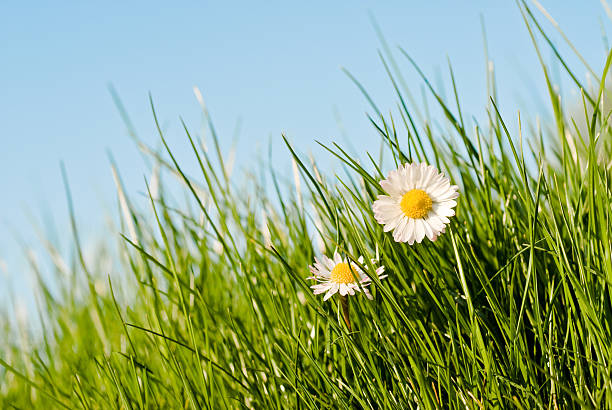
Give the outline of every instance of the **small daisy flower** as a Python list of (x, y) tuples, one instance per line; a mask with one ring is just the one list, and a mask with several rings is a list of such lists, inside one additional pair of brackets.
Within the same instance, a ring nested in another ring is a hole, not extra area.
[(415, 241), (419, 243), (426, 237), (434, 242), (440, 234), (445, 232), (446, 225), (451, 221), (447, 218), (456, 215), (453, 209), (457, 204), (455, 200), (459, 195), (457, 185), (450, 185), (450, 180), (432, 166), (425, 163), (407, 163), (396, 170), (390, 171), (386, 179), (380, 182), (381, 187), (390, 195), (379, 195), (372, 207), (376, 221), (384, 226), (384, 232), (393, 231), (393, 237), (396, 242), (408, 242), (411, 246)]
[[(324, 300), (327, 300), (336, 293), (339, 292), (341, 296), (351, 295), (355, 295), (355, 291), (363, 291), (368, 298), (372, 300), (372, 296), (366, 288), (371, 283), (371, 279), (355, 264), (351, 262), (347, 259), (343, 259), (336, 251), (331, 259), (324, 255), (321, 259), (315, 258), (315, 264), (308, 267), (313, 275), (307, 279), (313, 279), (320, 283), (311, 286), (315, 295), (325, 293)], [(376, 269), (375, 273), (381, 280), (388, 275), (382, 275), (385, 266), (381, 266)], [(363, 257), (359, 257), (358, 262), (363, 265)]]

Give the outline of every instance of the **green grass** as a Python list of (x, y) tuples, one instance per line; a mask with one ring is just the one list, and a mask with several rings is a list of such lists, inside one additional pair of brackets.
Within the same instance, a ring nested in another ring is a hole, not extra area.
[[(493, 72), (489, 79), (488, 123), (467, 130), (456, 92), (447, 102), (422, 76), (442, 114), (432, 119), (407, 94), (395, 60), (386, 45), (381, 56), (397, 91), (398, 109), (388, 116), (372, 102), (371, 122), (381, 136), (381, 152), (356, 158), (335, 144), (324, 148), (342, 164), (343, 174), (328, 175), (284, 140), (300, 174), (299, 190), (293, 179), (266, 166), (231, 177), (211, 123), (213, 146), (207, 151), (185, 125), (185, 137), (193, 147), (193, 158), (175, 158), (158, 128), (165, 150), (157, 152), (138, 143), (160, 168), (160, 179), (147, 182), (148, 208), (139, 209), (125, 190), (115, 165), (121, 231), (118, 275), (109, 276), (104, 266), (105, 247), (92, 262), (83, 256), (73, 218), (76, 257), (65, 265), (56, 256), (55, 277), (45, 282), (37, 271), (40, 332), (35, 332), (17, 320), (4, 320), (0, 346), (0, 408), (9, 408), (341, 408), (612, 408), (612, 211), (610, 103), (604, 85), (611, 58), (602, 63), (595, 89), (585, 89), (539, 25), (525, 4), (520, 6), (539, 55), (552, 49), (558, 65), (582, 91), (583, 112), (569, 113), (542, 64), (555, 121), (537, 127), (533, 116), (504, 119), (498, 114)], [(382, 192), (378, 182), (398, 163), (424, 160), (444, 171), (460, 189), (456, 218), (438, 241), (409, 245), (394, 242), (372, 218), (371, 203)], [(382, 282), (374, 278), (372, 302), (361, 295), (350, 299), (352, 331), (343, 323), (338, 295), (326, 302), (312, 294), (306, 279), (313, 256), (337, 250), (351, 257), (379, 258), (390, 276)], [(202, 172), (186, 176), (180, 164), (194, 161)], [(186, 202), (172, 198), (178, 186), (190, 197)], [(51, 255), (59, 255), (52, 242), (46, 244)], [(397, 58), (410, 57), (401, 49)]]

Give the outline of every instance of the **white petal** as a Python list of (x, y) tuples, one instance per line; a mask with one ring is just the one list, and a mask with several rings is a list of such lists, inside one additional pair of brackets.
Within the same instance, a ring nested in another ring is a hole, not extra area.
[(426, 221), (432, 228), (435, 231), (439, 232), (444, 229), (444, 223), (441, 221), (440, 217), (434, 213), (429, 215), (426, 219)]
[(448, 200), (444, 201), (441, 201), (437, 202), (437, 205), (446, 207), (451, 208), (455, 207), (457, 204), (458, 203), (454, 200)]
[(317, 277), (328, 278), (330, 275), (329, 269), (325, 267), (321, 266), (320, 268), (316, 269), (311, 269), (311, 273)]
[[(313, 289), (313, 294), (316, 295), (321, 294), (325, 292), (331, 288), (332, 284), (328, 283), (324, 283), (326, 284), (315, 285), (310, 287)], [(317, 287), (315, 289), (315, 286), (319, 286)]]
[(439, 196), (438, 200), (441, 201), (451, 200), (455, 199), (459, 196), (458, 187), (455, 185), (453, 185), (440, 195)]
[(404, 241), (409, 243), (410, 246), (414, 243), (415, 233), (415, 220), (411, 218), (410, 218), (407, 225), (406, 229), (406, 233), (404, 239)]
[(446, 181), (446, 185), (438, 188), (434, 187), (430, 187), (428, 193), (434, 202), (442, 202), (451, 200), (455, 199), (460, 195), (457, 191), (457, 186), (449, 186), (450, 182)]
[(431, 241), (435, 240), (436, 232), (426, 219), (423, 220), (423, 225), (425, 229), (425, 234), (429, 240), (430, 239)]
[(405, 242), (404, 238), (405, 236), (404, 232), (407, 224), (410, 218), (404, 217), (400, 222), (395, 228), (393, 232), (393, 237), (396, 242)]
[(437, 204), (433, 204), (432, 209), (435, 213), (436, 215), (441, 216), (449, 217), (455, 215), (455, 211), (451, 208), (447, 206), (445, 206), (441, 204), (435, 203)]
[(399, 199), (385, 196), (379, 196), (377, 200), (373, 203), (372, 207), (376, 221), (381, 224), (390, 224), (394, 222), (394, 220), (403, 215), (403, 213), (399, 204)]
[(428, 183), (431, 177), (429, 165), (425, 163), (421, 163), (419, 166), (420, 177), (419, 178), (416, 182), (416, 187), (418, 188), (427, 186)]
[(406, 217), (402, 214), (385, 224), (383, 231), (388, 232), (394, 230), (405, 218)]
[(430, 165), (427, 165), (423, 171), (423, 175), (420, 180), (417, 187), (418, 188), (422, 189), (431, 185), (435, 177), (438, 172), (435, 168)]
[(450, 223), (450, 219), (449, 221), (448, 217), (438, 214), (436, 214), (437, 217), (445, 224), (446, 224)]
[(325, 301), (329, 299), (334, 294), (338, 291), (338, 284), (333, 284), (325, 295), (323, 300)]
[(391, 212), (398, 208), (400, 199), (399, 200), (399, 195), (394, 196), (378, 195), (376, 200), (373, 204), (373, 210), (381, 212)]
[(397, 195), (401, 194), (401, 185), (394, 183), (391, 179), (387, 179), (380, 182), (381, 187), (382, 187), (385, 192), (391, 195)]
[(425, 229), (423, 225), (423, 220), (421, 219), (416, 219), (415, 222), (415, 240), (417, 243), (421, 243), (425, 235)]
[(401, 194), (403, 187), (403, 181), (405, 180), (404, 173), (403, 169), (400, 167), (399, 169), (390, 171), (386, 180), (381, 181), (381, 187), (388, 193), (392, 195), (396, 195)]
[(333, 260), (325, 256), (323, 256), (323, 261), (322, 261), (325, 267), (326, 271), (331, 272), (335, 266)]
[(337, 250), (334, 253), (332, 260), (333, 261), (333, 265), (334, 267), (339, 263), (342, 261), (341, 255), (339, 254)]
[(417, 184), (417, 182), (419, 182), (421, 177), (421, 173), (419, 164), (413, 163), (409, 168), (409, 174), (407, 175), (406, 188), (408, 190), (416, 188)]
[(440, 198), (442, 198), (449, 193), (449, 186), (450, 184), (447, 180), (446, 183), (439, 183), (433, 184), (427, 187), (427, 191), (429, 196), (433, 198), (431, 199), (435, 201), (443, 200)]

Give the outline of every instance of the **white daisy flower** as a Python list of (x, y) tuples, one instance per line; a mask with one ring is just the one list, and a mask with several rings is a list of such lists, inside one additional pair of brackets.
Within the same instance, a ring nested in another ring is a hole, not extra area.
[[(315, 258), (315, 264), (308, 267), (313, 275), (307, 279), (313, 279), (320, 283), (311, 286), (315, 295), (325, 293), (324, 300), (327, 300), (336, 293), (339, 292), (341, 296), (351, 295), (355, 295), (355, 291), (363, 291), (368, 298), (372, 300), (372, 296), (366, 288), (371, 283), (371, 279), (354, 263), (342, 258), (336, 251), (332, 259), (324, 255), (321, 259)], [(381, 280), (388, 275), (382, 275), (385, 266), (381, 266), (376, 269), (375, 273)], [(359, 257), (358, 262), (363, 266), (363, 257)]]
[(434, 242), (441, 233), (444, 233), (450, 217), (456, 215), (453, 209), (457, 204), (455, 200), (459, 195), (457, 185), (450, 185), (450, 180), (441, 173), (434, 167), (425, 163), (407, 163), (396, 170), (390, 171), (386, 179), (381, 181), (380, 185), (390, 195), (379, 195), (372, 207), (376, 221), (384, 226), (384, 232), (393, 231), (393, 237), (396, 242), (408, 242), (411, 246), (415, 241), (419, 243), (426, 237)]

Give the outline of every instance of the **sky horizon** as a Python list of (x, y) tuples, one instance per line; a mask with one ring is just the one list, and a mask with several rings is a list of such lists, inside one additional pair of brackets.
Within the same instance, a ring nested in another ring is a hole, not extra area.
[[(33, 222), (44, 227), (53, 219), (59, 246), (68, 254), (71, 238), (66, 200), (59, 163), (65, 164), (79, 224), (89, 247), (108, 232), (106, 218), (117, 220), (116, 195), (107, 153), (112, 153), (132, 197), (144, 192), (143, 176), (150, 171), (128, 135), (108, 89), (110, 84), (116, 89), (138, 133), (152, 146), (159, 146), (148, 100), (150, 92), (170, 144), (177, 149), (179, 160), (193, 162), (178, 120), (181, 115), (190, 129), (200, 131), (202, 111), (192, 89), (201, 90), (221, 138), (222, 148), (227, 153), (233, 143), (236, 124), (240, 124), (236, 155), (238, 168), (247, 166), (255, 151), (264, 152), (270, 140), (281, 163), (284, 157), (280, 136), (284, 132), (302, 152), (323, 153), (314, 141), (347, 143), (369, 149), (378, 145), (376, 134), (367, 121), (368, 103), (342, 71), (343, 66), (362, 82), (383, 110), (394, 109), (396, 99), (377, 52), (382, 47), (371, 22), (373, 16), (392, 49), (405, 48), (435, 84), (448, 85), (447, 57), (452, 64), (464, 110), (481, 119), (487, 102), (481, 16), (485, 24), (490, 57), (495, 63), (502, 113), (513, 118), (519, 108), (545, 116), (549, 113), (541, 69), (515, 2), (495, 3), (479, 0), (464, 6), (447, 0), (432, 4), (364, 1), (348, 4), (313, 3), (293, 5), (277, 2), (256, 5), (241, 3), (214, 4), (190, 2), (175, 8), (159, 2), (102, 5), (74, 3), (31, 6), (11, 1), (0, 6), (0, 47), (5, 62), (0, 70), (0, 189), (4, 195), (0, 207), (0, 275), (10, 289), (27, 294), (29, 276), (23, 247), (42, 253)], [(599, 74), (607, 53), (601, 29), (611, 29), (605, 6), (594, 0), (579, 4), (569, 1), (541, 1), (587, 61)], [(544, 15), (529, 3), (554, 43), (586, 82), (587, 72)], [(419, 93), (422, 82), (407, 62), (397, 56), (409, 86)], [(540, 40), (546, 62), (552, 61), (550, 49)], [(332, 158), (322, 158), (332, 168)]]

